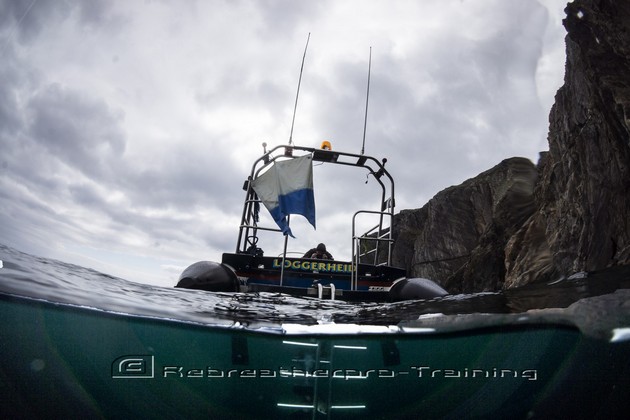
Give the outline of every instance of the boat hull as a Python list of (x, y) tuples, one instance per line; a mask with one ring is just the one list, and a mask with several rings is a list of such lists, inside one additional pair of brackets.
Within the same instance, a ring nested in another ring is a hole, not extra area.
[(199, 262), (192, 265), (183, 272), (176, 287), (205, 290), (216, 292), (267, 292), (284, 293), (295, 296), (312, 297), (335, 300), (376, 302), (434, 298), (446, 295), (448, 293), (434, 282), (426, 279), (406, 279), (404, 270), (390, 266), (358, 264), (356, 279), (352, 276), (352, 265), (348, 262), (329, 260), (279, 258), (242, 254), (224, 253), (222, 263), (208, 262)]
[(352, 287), (352, 265), (348, 262), (332, 260), (321, 260), (301, 258), (295, 259), (287, 258), (263, 257), (244, 254), (235, 254), (225, 253), (222, 260), (223, 264), (232, 268), (243, 285), (250, 285), (254, 284), (276, 286), (284, 286), (302, 288), (316, 287), (318, 283), (326, 286), (333, 284), (336, 290), (379, 291), (385, 291), (398, 279), (405, 277), (405, 270), (381, 265), (377, 266), (364, 264), (359, 264), (357, 272), (356, 286)]

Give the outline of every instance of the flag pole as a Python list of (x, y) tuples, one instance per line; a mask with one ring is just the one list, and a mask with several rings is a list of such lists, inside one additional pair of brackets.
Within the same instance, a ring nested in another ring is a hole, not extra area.
[[(288, 239), (289, 235), (285, 233), (284, 238), (285, 236), (284, 242), (284, 246), (283, 250), (281, 267), (280, 286), (284, 285), (283, 284), (283, 280), (285, 264), (287, 250), (288, 244)], [(290, 215), (291, 214), (287, 215), (287, 225), (289, 228), (290, 224)]]

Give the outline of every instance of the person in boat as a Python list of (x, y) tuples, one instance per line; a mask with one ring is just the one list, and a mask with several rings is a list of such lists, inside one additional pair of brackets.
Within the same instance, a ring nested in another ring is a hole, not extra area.
[(325, 244), (321, 243), (315, 248), (311, 249), (305, 253), (303, 257), (301, 258), (322, 259), (328, 259), (332, 260), (334, 259), (332, 255), (326, 250), (326, 248)]

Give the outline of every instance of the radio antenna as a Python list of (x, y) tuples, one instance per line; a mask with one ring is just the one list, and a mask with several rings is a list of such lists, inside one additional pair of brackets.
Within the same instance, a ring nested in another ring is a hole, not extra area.
[(296, 113), (298, 101), (301, 82), (306, 54), (310, 37), (310, 33), (309, 31), (303, 57), (301, 66), (300, 71), (295, 102), (291, 128), (289, 140), (289, 145), (292, 145), (292, 138), (293, 132)]
[(371, 57), (372, 47), (370, 47), (369, 58), (368, 72), (367, 85), (366, 101), (365, 112), (364, 124), (363, 139), (361, 153), (362, 156), (364, 154), (365, 144), (366, 132), (368, 112), (369, 94), (370, 87), (371, 65)]

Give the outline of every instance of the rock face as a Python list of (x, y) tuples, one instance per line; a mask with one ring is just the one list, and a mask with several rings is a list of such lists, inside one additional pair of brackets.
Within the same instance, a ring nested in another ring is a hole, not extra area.
[[(538, 211), (524, 225), (508, 246), (506, 287), (518, 286), (533, 281), (537, 274), (552, 273), (568, 274), (580, 271), (590, 271), (615, 265), (630, 264), (630, 1), (577, 0), (565, 9), (567, 17), (563, 22), (568, 32), (566, 39), (567, 60), (564, 86), (558, 91), (550, 116), (549, 151), (536, 192)], [(540, 257), (540, 264), (531, 264)]]
[(394, 263), (407, 268), (410, 277), (425, 277), (435, 280), (451, 292), (473, 292), (515, 287), (581, 271), (590, 271), (616, 265), (630, 264), (630, 2), (607, 0), (576, 0), (565, 8), (568, 17), (563, 21), (568, 33), (566, 40), (567, 61), (564, 86), (558, 91), (550, 116), (549, 152), (543, 153), (537, 169), (530, 161), (518, 158), (509, 159), (473, 179), (440, 192), (421, 209), (403, 211), (396, 216), (394, 224)]
[(470, 292), (484, 290), (494, 290), (501, 287), (505, 276), (504, 259), (504, 250), (508, 240), (535, 210), (534, 188), (538, 175), (536, 167), (526, 158), (512, 158), (502, 162), (497, 166), (458, 186), (448, 188), (439, 193), (422, 208), (417, 210), (403, 210), (396, 216), (393, 233), (396, 240), (393, 252), (393, 264), (406, 268), (410, 277), (424, 277), (438, 282), (450, 292)]

